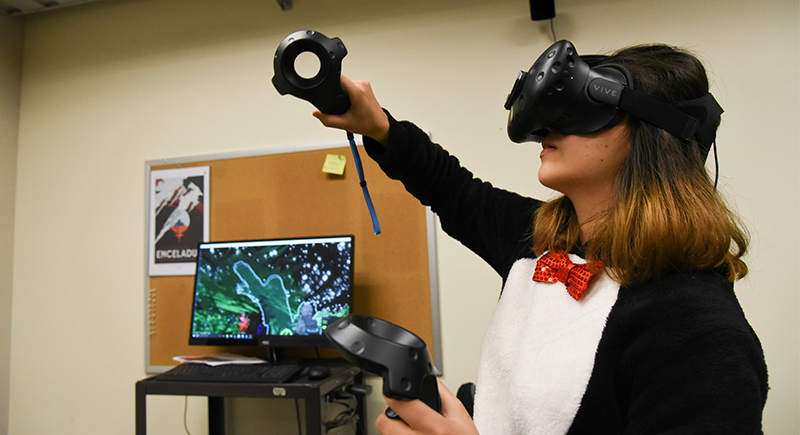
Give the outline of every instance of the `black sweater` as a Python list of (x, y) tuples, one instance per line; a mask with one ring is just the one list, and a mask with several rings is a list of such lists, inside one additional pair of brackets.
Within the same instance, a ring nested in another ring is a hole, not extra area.
[(761, 417), (768, 390), (766, 365), (758, 338), (748, 323), (729, 282), (715, 270), (674, 273), (634, 286), (620, 287), (605, 276), (593, 279), (585, 297), (578, 302), (556, 288), (562, 284), (535, 283), (530, 279), (535, 262), (530, 235), (532, 217), (541, 202), (497, 188), (478, 179), (412, 123), (395, 121), (390, 115), (389, 147), (385, 148), (365, 136), (365, 149), (390, 177), (401, 181), (409, 192), (438, 214), (443, 230), (485, 260), (503, 279), (502, 295), (484, 342), (478, 377), (475, 411), (476, 424), (483, 435), (507, 433), (630, 434), (761, 434)]

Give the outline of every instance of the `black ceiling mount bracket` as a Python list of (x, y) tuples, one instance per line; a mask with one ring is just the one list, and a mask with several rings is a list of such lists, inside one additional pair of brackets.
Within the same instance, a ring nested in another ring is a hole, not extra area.
[(293, 6), (293, 0), (277, 0), (277, 2), (280, 7), (282, 11), (291, 11)]

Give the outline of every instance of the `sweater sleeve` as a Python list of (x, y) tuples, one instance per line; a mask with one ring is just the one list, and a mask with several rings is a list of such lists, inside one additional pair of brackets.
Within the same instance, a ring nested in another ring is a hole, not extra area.
[(399, 122), (390, 115), (389, 145), (385, 147), (368, 137), (364, 138), (365, 149), (370, 157), (375, 160), (389, 177), (401, 181), (408, 191), (438, 215), (443, 229), (450, 236), (458, 240), (490, 264), (504, 278), (531, 228), (533, 211), (540, 205), (539, 201), (497, 188), (477, 178), (468, 170), (462, 167), (458, 159), (430, 140), (429, 136), (413, 124), (406, 121)]

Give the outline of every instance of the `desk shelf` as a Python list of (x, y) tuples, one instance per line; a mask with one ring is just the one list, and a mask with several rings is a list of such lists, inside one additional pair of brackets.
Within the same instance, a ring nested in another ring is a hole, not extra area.
[[(209, 435), (221, 435), (225, 432), (224, 411), (224, 399), (228, 397), (294, 399), (305, 400), (306, 416), (306, 435), (325, 435), (326, 429), (321, 415), (326, 396), (332, 392), (344, 389), (350, 385), (363, 383), (363, 375), (360, 369), (350, 364), (328, 363), (331, 368), (331, 375), (324, 380), (311, 380), (305, 375), (305, 371), (293, 381), (279, 384), (265, 383), (196, 382), (192, 381), (160, 381), (154, 376), (136, 382), (136, 435), (146, 435), (147, 419), (147, 395), (204, 396), (208, 396)], [(355, 396), (357, 401), (357, 409), (359, 420), (358, 428), (363, 428), (363, 423), (366, 416), (366, 401), (364, 397)], [(306, 364), (312, 367), (318, 362)]]

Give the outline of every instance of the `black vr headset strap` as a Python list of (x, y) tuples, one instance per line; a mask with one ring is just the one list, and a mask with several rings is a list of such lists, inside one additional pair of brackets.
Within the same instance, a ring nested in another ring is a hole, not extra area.
[(709, 93), (697, 99), (688, 101), (683, 101), (674, 103), (674, 107), (686, 114), (697, 118), (700, 122), (695, 135), (698, 141), (704, 146), (706, 150), (715, 142), (717, 128), (719, 124), (721, 115), (724, 111), (712, 95)]
[(623, 110), (667, 131), (677, 137), (685, 140), (694, 139), (701, 144), (703, 153), (706, 156), (715, 139), (718, 122), (723, 110), (710, 93), (697, 99), (671, 104), (628, 87), (623, 87), (618, 104), (619, 109)]

